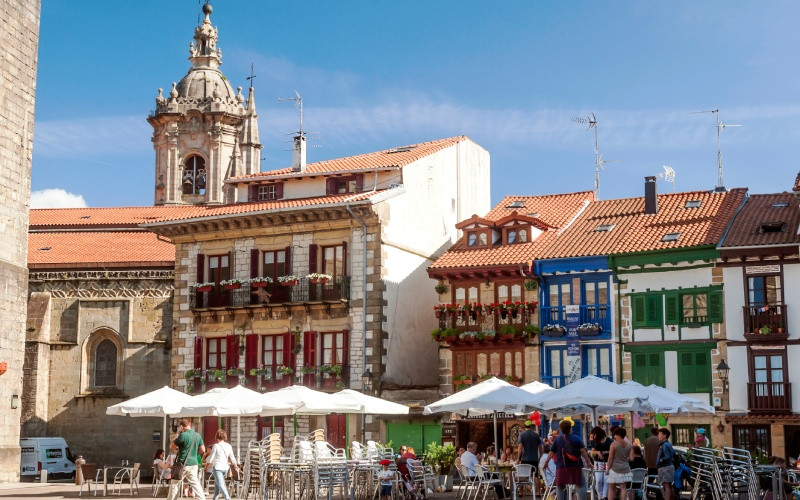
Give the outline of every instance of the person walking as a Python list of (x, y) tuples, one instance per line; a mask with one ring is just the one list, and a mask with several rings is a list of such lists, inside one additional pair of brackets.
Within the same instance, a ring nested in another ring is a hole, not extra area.
[(632, 447), (626, 439), (626, 429), (622, 427), (618, 427), (613, 431), (614, 441), (610, 448), (607, 466), (605, 471), (606, 479), (606, 489), (608, 496), (608, 500), (616, 500), (616, 488), (618, 485), (620, 489), (619, 500), (627, 500), (627, 484), (632, 481), (632, 476), (629, 459), (632, 455)]
[(581, 457), (590, 465), (594, 464), (581, 438), (572, 434), (572, 423), (565, 419), (560, 422), (561, 435), (554, 440), (549, 454), (543, 465), (546, 469), (551, 459), (556, 462), (556, 474), (554, 483), (556, 486), (557, 500), (565, 500), (567, 486), (572, 485), (578, 486), (580, 499), (586, 498), (587, 487), (586, 478), (582, 472), (583, 464)]
[(660, 446), (660, 441), (658, 435), (660, 429), (656, 426), (651, 427), (651, 436), (645, 440), (644, 456), (647, 468), (647, 475), (658, 475), (657, 458)]
[(607, 462), (609, 458), (610, 449), (613, 443), (612, 439), (608, 437), (604, 429), (599, 426), (597, 426), (590, 431), (590, 440), (594, 443), (592, 451), (588, 453), (593, 458), (595, 465), (595, 487), (599, 500), (605, 500), (609, 495), (609, 487), (606, 481)]
[(660, 446), (657, 456), (658, 478), (657, 483), (662, 485), (664, 500), (673, 500), (674, 496), (673, 491), (674, 474), (675, 470), (673, 460), (675, 452), (671, 444), (668, 440), (671, 433), (667, 428), (661, 428), (658, 432), (658, 438), (660, 442)]
[(201, 436), (191, 428), (191, 423), (186, 419), (179, 420), (179, 434), (173, 441), (178, 450), (176, 463), (183, 464), (183, 471), (180, 477), (172, 476), (167, 500), (175, 500), (179, 497), (181, 480), (185, 481), (190, 487), (197, 499), (205, 500), (204, 490), (198, 476), (199, 463), (197, 459), (198, 452), (201, 454), (205, 452), (205, 448), (203, 444)]
[(238, 464), (230, 444), (226, 442), (227, 434), (224, 429), (219, 429), (216, 433), (216, 443), (212, 446), (210, 454), (206, 459), (206, 463), (211, 465), (212, 473), (214, 477), (215, 485), (213, 500), (217, 500), (220, 492), (226, 500), (230, 500), (230, 496), (225, 484), (226, 476), (231, 465), (238, 471)]
[(541, 438), (534, 428), (531, 420), (526, 420), (525, 423), (526, 430), (521, 433), (518, 437), (518, 454), (521, 464), (531, 465), (535, 476), (539, 466), (539, 458), (543, 450), (543, 444)]

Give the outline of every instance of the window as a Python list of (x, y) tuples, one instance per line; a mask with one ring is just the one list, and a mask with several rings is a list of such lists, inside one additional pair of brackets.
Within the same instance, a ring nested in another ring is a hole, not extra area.
[(700, 200), (690, 200), (685, 203), (685, 208), (699, 208), (701, 205), (702, 201)]
[(487, 236), (486, 232), (482, 232), (478, 234), (479, 244), (483, 246), (487, 245)]
[(226, 354), (227, 346), (226, 338), (208, 338), (206, 341), (207, 348), (206, 359), (206, 368), (214, 370), (225, 369)]
[(783, 385), (785, 374), (784, 366), (785, 366), (783, 354), (773, 354), (769, 355), (761, 355), (753, 356), (753, 382), (757, 384), (755, 393), (759, 396), (783, 396)]
[(782, 304), (782, 296), (781, 279), (779, 274), (773, 275), (750, 276), (747, 280), (749, 305), (755, 306), (772, 305)]
[(322, 365), (337, 365), (346, 364), (347, 360), (347, 331), (340, 332), (325, 332), (321, 333), (322, 339)]
[(671, 242), (678, 241), (680, 237), (681, 233), (677, 232), (679, 233), (668, 233), (663, 236), (661, 240), (663, 242)]
[(509, 244), (513, 244), (517, 242), (517, 231), (515, 230), (508, 230), (506, 234), (506, 243)]
[(668, 325), (684, 325), (688, 327), (695, 327), (722, 322), (723, 314), (722, 292), (717, 286), (710, 289), (693, 290), (689, 293), (681, 293), (677, 290), (664, 292), (664, 308), (665, 312), (664, 323)]
[(528, 233), (527, 226), (516, 226), (504, 230), (505, 238), (505, 244), (524, 243), (528, 241)]
[(497, 301), (500, 302), (508, 301), (509, 300), (513, 302), (522, 301), (522, 287), (518, 283), (513, 285), (501, 285), (497, 287)]
[(274, 200), (278, 198), (277, 194), (278, 192), (278, 186), (275, 184), (269, 184), (267, 185), (259, 186), (257, 199), (260, 201), (270, 200)]
[(615, 224), (602, 224), (597, 226), (594, 230), (596, 232), (609, 232), (613, 230), (615, 226)]
[(702, 324), (708, 322), (707, 298), (705, 294), (690, 294), (681, 296), (682, 304), (682, 324)]
[(356, 175), (328, 178), (326, 182), (326, 190), (327, 194), (342, 194), (357, 193), (363, 191), (363, 174), (354, 174)]
[(710, 351), (705, 350), (701, 351), (678, 351), (678, 389), (680, 393), (694, 393), (711, 392), (711, 374)]
[(611, 373), (611, 351), (610, 347), (591, 346), (583, 348), (583, 371), (582, 376), (592, 375), (609, 379), (610, 381)]
[(205, 160), (200, 156), (195, 155), (188, 157), (183, 166), (182, 187), (183, 194), (188, 195), (204, 195), (206, 187), (206, 179)]
[(518, 239), (520, 243), (524, 243), (527, 242), (527, 231), (524, 229), (520, 229), (518, 235)]
[(284, 431), (284, 417), (281, 416), (277, 417), (263, 417), (259, 416), (257, 419), (257, 425), (258, 439), (261, 440), (268, 438), (270, 434), (276, 433), (280, 435), (280, 442), (283, 443)]
[(566, 347), (555, 347), (553, 348), (548, 348), (545, 359), (545, 374), (542, 382), (549, 383), (550, 387), (559, 388), (567, 384), (568, 366), (567, 351)]
[(733, 447), (736, 448), (748, 450), (753, 457), (762, 457), (766, 458), (772, 455), (771, 450), (770, 425), (733, 425)]
[(524, 201), (518, 200), (516, 201), (514, 201), (507, 206), (507, 208), (524, 208), (525, 204)]
[(658, 351), (656, 352), (632, 352), (632, 376), (633, 380), (645, 386), (653, 384), (665, 387), (664, 351)]
[(686, 425), (686, 424), (683, 425), (671, 424), (672, 429), (671, 440), (673, 445), (676, 446), (693, 447), (695, 444), (695, 434), (697, 429), (701, 428), (705, 429), (707, 438), (711, 436), (711, 430), (708, 424), (701, 425), (693, 424)]
[(117, 384), (117, 347), (111, 340), (105, 339), (100, 342), (95, 349), (94, 378), (94, 387), (115, 387)]
[(471, 232), (467, 234), (467, 242), (468, 246), (475, 246), (477, 243), (477, 233), (473, 232)]
[(262, 342), (261, 365), (267, 367), (272, 367), (272, 374), (274, 374), (277, 366), (285, 365), (284, 354), (284, 335), (267, 335), (262, 337)]
[(218, 284), (223, 280), (230, 279), (231, 275), (230, 262), (230, 257), (227, 253), (223, 255), (209, 256), (208, 261), (208, 281), (216, 284), (215, 288), (209, 293), (208, 302), (208, 306), (213, 307), (228, 305), (229, 293)]
[(663, 305), (662, 295), (659, 293), (649, 293), (645, 294), (638, 294), (631, 297), (632, 306), (633, 324), (633, 328), (660, 328), (663, 326), (662, 313)]
[(777, 222), (773, 223), (761, 224), (759, 233), (775, 233), (784, 232), (786, 229), (786, 224), (783, 222)]
[(286, 250), (278, 250), (276, 251), (265, 251), (263, 254), (263, 263), (262, 276), (272, 278), (274, 283), (277, 283), (277, 277), (288, 275), (288, 271), (286, 268)]
[(583, 287), (585, 310), (584, 316), (580, 321), (585, 322), (598, 323), (605, 328), (607, 328), (607, 321), (609, 317), (609, 307), (608, 284), (606, 281), (591, 281), (583, 283)]
[(345, 273), (344, 250), (344, 245), (337, 245), (335, 246), (331, 246), (323, 247), (323, 253), (322, 272), (332, 276), (335, 283), (337, 277), (342, 277)]
[(549, 316), (544, 316), (542, 320), (547, 324), (555, 324), (562, 323), (565, 319), (563, 311), (563, 307), (572, 303), (571, 285), (568, 281), (561, 283), (551, 283), (548, 287), (548, 296)]

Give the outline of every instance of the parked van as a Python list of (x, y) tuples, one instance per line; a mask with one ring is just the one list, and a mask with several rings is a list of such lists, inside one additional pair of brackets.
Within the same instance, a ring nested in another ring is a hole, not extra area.
[(72, 474), (76, 471), (72, 455), (64, 438), (58, 437), (38, 437), (34, 438), (20, 438), (21, 456), (21, 476), (39, 476), (42, 470), (47, 470), (48, 475), (59, 474)]

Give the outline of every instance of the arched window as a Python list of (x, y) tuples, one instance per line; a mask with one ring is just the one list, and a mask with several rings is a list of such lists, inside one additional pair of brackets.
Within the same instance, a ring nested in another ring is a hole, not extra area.
[(183, 166), (182, 187), (183, 194), (188, 195), (204, 195), (206, 187), (206, 172), (204, 159), (198, 155), (194, 155), (187, 158)]
[(111, 340), (105, 339), (96, 345), (94, 356), (95, 361), (94, 368), (94, 387), (115, 387), (117, 384), (117, 347)]

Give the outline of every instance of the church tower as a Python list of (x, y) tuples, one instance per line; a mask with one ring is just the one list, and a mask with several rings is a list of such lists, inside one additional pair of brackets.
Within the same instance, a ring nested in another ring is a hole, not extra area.
[(194, 38), (189, 47), (191, 67), (186, 75), (177, 84), (173, 82), (168, 96), (163, 96), (163, 89), (158, 89), (155, 112), (147, 118), (154, 130), (152, 140), (156, 155), (154, 204), (161, 205), (202, 204), (226, 204), (236, 202), (234, 188), (225, 186), (224, 181), (230, 177), (260, 172), (260, 145), (254, 91), (250, 86), (247, 100), (243, 97), (241, 86), (235, 92), (220, 69), (222, 53), (218, 46), (218, 30), (210, 23), (211, 5), (207, 3), (203, 5), (204, 21), (195, 29)]

